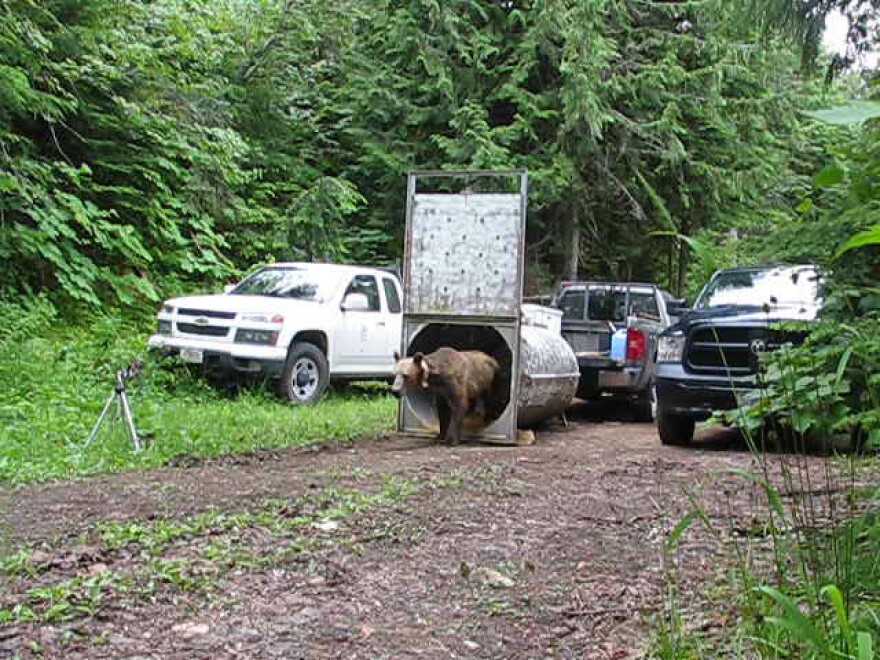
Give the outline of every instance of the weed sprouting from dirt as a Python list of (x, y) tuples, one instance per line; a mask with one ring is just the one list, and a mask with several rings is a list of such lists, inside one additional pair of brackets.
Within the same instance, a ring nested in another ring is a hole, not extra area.
[(0, 609), (0, 623), (42, 620), (46, 622), (67, 621), (81, 617), (93, 616), (100, 609), (102, 602), (109, 592), (119, 584), (118, 575), (109, 571), (102, 571), (94, 575), (76, 577), (46, 586), (34, 587), (26, 591), (25, 602), (17, 603), (9, 609)]

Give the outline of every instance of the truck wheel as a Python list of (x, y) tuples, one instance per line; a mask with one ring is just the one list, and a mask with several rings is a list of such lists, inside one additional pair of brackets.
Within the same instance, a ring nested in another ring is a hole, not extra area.
[(651, 383), (643, 393), (639, 394), (635, 402), (635, 417), (637, 422), (653, 423), (657, 417), (657, 401), (655, 384)]
[(295, 404), (311, 404), (317, 401), (323, 394), (329, 384), (329, 367), (327, 359), (323, 352), (315, 345), (307, 342), (299, 342), (291, 345), (279, 382), (279, 395)]
[(695, 423), (694, 419), (686, 416), (669, 413), (660, 408), (658, 409), (657, 424), (660, 438), (662, 445), (688, 445), (692, 441), (695, 428)]

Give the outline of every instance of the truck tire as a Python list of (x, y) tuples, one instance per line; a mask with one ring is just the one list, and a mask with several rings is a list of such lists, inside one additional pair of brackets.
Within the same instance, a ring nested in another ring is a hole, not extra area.
[(695, 423), (694, 419), (686, 416), (669, 413), (659, 407), (657, 417), (657, 425), (661, 443), (664, 445), (673, 445), (686, 446), (692, 441), (695, 428)]
[(657, 407), (656, 388), (653, 382), (643, 392), (639, 394), (634, 403), (634, 414), (637, 422), (652, 423), (657, 419)]
[(329, 367), (327, 359), (323, 352), (316, 345), (306, 342), (297, 342), (291, 346), (279, 382), (279, 395), (294, 404), (307, 405), (314, 403), (323, 395), (329, 383)]

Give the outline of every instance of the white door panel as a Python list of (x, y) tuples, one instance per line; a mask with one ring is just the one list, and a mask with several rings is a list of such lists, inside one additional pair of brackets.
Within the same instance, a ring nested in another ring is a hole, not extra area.
[(386, 351), (388, 326), (387, 313), (383, 311), (378, 283), (373, 275), (364, 274), (354, 277), (345, 293), (360, 293), (366, 296), (370, 303), (370, 309), (366, 311), (354, 310), (341, 311), (342, 319), (337, 331), (336, 349), (337, 353), (337, 370), (342, 373), (367, 374), (384, 372), (384, 355)]

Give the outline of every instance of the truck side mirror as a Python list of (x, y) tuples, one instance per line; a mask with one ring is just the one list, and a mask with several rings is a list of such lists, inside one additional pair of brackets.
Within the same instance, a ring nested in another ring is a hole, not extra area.
[(344, 299), (341, 305), (341, 311), (369, 311), (369, 301), (366, 295), (361, 293), (349, 293)]
[(674, 316), (679, 316), (690, 309), (685, 298), (681, 298), (679, 299), (673, 299), (668, 301), (666, 305), (668, 314)]

